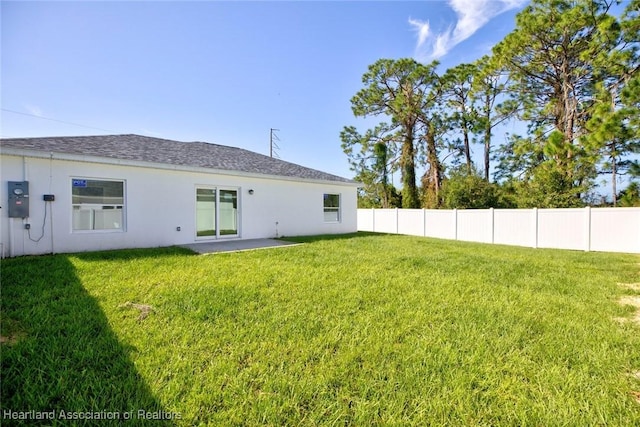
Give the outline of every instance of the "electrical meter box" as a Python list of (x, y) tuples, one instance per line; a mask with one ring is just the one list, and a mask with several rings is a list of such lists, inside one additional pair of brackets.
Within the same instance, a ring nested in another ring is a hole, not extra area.
[(28, 181), (14, 182), (16, 181), (8, 181), (8, 199), (9, 209), (8, 216), (11, 218), (25, 218), (29, 217), (29, 185)]

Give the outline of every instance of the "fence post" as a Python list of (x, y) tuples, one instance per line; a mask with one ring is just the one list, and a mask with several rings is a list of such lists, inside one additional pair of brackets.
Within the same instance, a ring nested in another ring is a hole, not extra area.
[(491, 220), (491, 243), (494, 244), (495, 238), (494, 239), (495, 233), (495, 215), (494, 208), (490, 208)]
[(454, 208), (453, 212), (454, 220), (454, 240), (458, 240), (458, 229), (457, 212), (457, 208)]
[(396, 229), (395, 234), (399, 234), (399, 210), (396, 206), (395, 210), (396, 220)]
[(584, 231), (585, 235), (585, 251), (588, 252), (590, 251), (591, 235), (591, 206), (586, 206), (585, 209)]
[(376, 209), (374, 208), (372, 208), (372, 231), (375, 232), (376, 232), (375, 223), (375, 213)]
[(422, 217), (422, 221), (423, 237), (426, 237), (426, 209), (422, 209), (423, 214)]
[(538, 248), (538, 231), (539, 226), (538, 221), (539, 221), (538, 212), (538, 208), (533, 208), (533, 215), (534, 219), (533, 224), (533, 248)]

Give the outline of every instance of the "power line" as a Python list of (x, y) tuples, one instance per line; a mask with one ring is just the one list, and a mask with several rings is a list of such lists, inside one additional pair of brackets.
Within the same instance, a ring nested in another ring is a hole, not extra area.
[(117, 131), (101, 128), (90, 126), (80, 124), (51, 118), (41, 116), (33, 114), (22, 112), (4, 108), (0, 108), (0, 110), (16, 114), (28, 116), (41, 119), (57, 122), (70, 125), (82, 127), (91, 129), (104, 131), (112, 133), (118, 133)]

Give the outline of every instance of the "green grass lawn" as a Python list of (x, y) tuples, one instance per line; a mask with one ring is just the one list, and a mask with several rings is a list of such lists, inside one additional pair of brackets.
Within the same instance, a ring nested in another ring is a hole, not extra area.
[(1, 261), (2, 366), (1, 410), (26, 411), (133, 411), (132, 424), (145, 424), (137, 410), (180, 415), (167, 425), (464, 425), (533, 426), (640, 425), (640, 405), (634, 394), (640, 391), (640, 327), (621, 318), (632, 318), (634, 308), (617, 303), (622, 296), (640, 293), (618, 283), (640, 283), (640, 256), (520, 248), (363, 233), (340, 238), (301, 238), (305, 245), (257, 251), (200, 256), (175, 248), (29, 257)]

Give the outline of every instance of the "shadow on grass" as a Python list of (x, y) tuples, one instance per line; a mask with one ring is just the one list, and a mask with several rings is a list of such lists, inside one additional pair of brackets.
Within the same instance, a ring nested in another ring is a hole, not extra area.
[(372, 237), (389, 236), (394, 234), (371, 232), (359, 231), (361, 232), (342, 234), (328, 234), (324, 235), (302, 236), (292, 236), (282, 237), (280, 240), (295, 242), (300, 243), (309, 243), (321, 241), (343, 240), (360, 238), (365, 237)]
[(183, 255), (184, 256), (198, 254), (188, 249), (176, 246), (172, 246), (168, 247), (151, 248), (133, 249), (126, 249), (110, 250), (90, 252), (84, 252), (69, 254), (67, 255), (86, 261), (112, 261), (132, 260), (148, 258), (157, 258), (167, 256)]
[[(129, 356), (131, 349), (122, 344), (110, 328), (108, 320), (93, 297), (86, 292), (67, 256), (56, 255), (2, 260), (1, 332), (3, 339), (2, 348), (0, 396), (2, 425), (69, 425), (122, 425), (124, 417), (130, 417), (128, 424), (145, 424), (151, 412), (165, 419), (169, 417), (137, 371)], [(28, 420), (11, 420), (6, 411), (28, 412)], [(33, 417), (44, 414), (55, 418), (34, 422)], [(154, 425), (173, 425), (172, 421), (153, 421)], [(79, 418), (74, 420), (65, 419), (64, 415)], [(113, 418), (87, 420), (91, 417)], [(139, 410), (148, 411), (140, 417)], [(94, 253), (86, 257), (101, 256)]]

